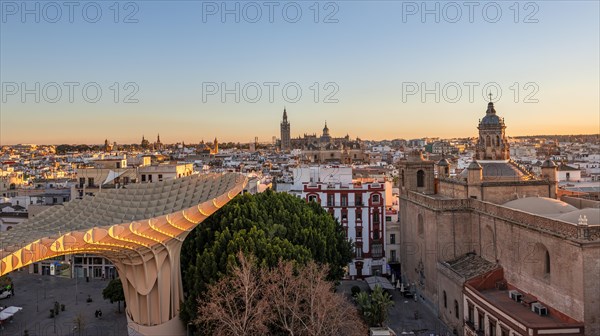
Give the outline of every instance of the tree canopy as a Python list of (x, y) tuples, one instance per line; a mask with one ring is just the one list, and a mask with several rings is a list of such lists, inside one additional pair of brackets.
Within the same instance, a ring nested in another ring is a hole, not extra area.
[(328, 280), (339, 280), (344, 274), (344, 267), (352, 260), (352, 244), (346, 240), (340, 224), (318, 204), (313, 202), (309, 203), (290, 194), (268, 191), (257, 195), (244, 194), (235, 198), (193, 230), (183, 244), (181, 258), (183, 284), (186, 296), (179, 316), (187, 323), (194, 319), (197, 312), (197, 299), (205, 296), (209, 285), (215, 283), (237, 264), (237, 254), (241, 252), (254, 255), (260, 267), (274, 267), (281, 260), (293, 260), (303, 264), (311, 260), (329, 266)]
[(113, 279), (108, 283), (107, 287), (103, 290), (102, 294), (104, 299), (110, 300), (110, 303), (117, 302), (118, 304), (118, 310), (120, 313), (120, 302), (125, 300), (124, 293), (121, 280), (119, 279)]

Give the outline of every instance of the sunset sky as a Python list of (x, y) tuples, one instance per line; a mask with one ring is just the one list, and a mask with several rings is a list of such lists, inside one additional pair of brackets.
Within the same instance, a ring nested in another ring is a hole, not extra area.
[[(29, 8), (22, 8), (22, 2), (2, 2), (0, 34), (0, 78), (2, 83), (0, 145), (23, 143), (101, 143), (106, 139), (120, 143), (138, 143), (143, 135), (153, 141), (159, 132), (164, 143), (193, 143), (218, 137), (221, 141), (250, 142), (257, 135), (261, 143), (279, 135), (279, 124), (284, 106), (288, 112), (293, 137), (306, 133), (320, 133), (326, 119), (332, 135), (378, 139), (475, 136), (478, 119), (484, 116), (489, 92), (493, 93), (496, 109), (507, 125), (507, 135), (599, 133), (600, 123), (600, 10), (598, 1), (560, 1), (514, 2), (479, 3), (471, 8), (464, 2), (428, 2), (423, 9), (420, 2), (383, 1), (287, 2), (229, 2), (222, 8), (222, 1), (155, 1), (121, 2), (117, 11), (112, 2), (83, 3), (72, 9), (57, 1), (59, 8), (48, 7), (46, 2), (28, 2)], [(233, 90), (239, 82), (238, 103), (233, 92), (221, 97), (221, 86)], [(39, 16), (22, 12), (26, 9), (35, 9), (39, 5)], [(303, 96), (296, 98), (295, 89), (300, 88)], [(103, 94), (96, 98), (95, 89), (100, 88)], [(222, 17), (222, 9), (232, 10)], [(430, 90), (423, 98), (422, 89)], [(281, 90), (287, 86), (287, 97)]]

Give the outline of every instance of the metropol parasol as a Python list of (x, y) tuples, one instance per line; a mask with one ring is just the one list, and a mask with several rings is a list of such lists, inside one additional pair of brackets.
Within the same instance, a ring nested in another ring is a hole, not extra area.
[(180, 266), (180, 253), (183, 241), (191, 230), (227, 203), (244, 189), (247, 181), (243, 175), (230, 173), (224, 174), (193, 175), (177, 179), (153, 183), (131, 184), (125, 188), (104, 190), (96, 195), (72, 201), (62, 206), (54, 206), (34, 217), (3, 233), (0, 237), (0, 276), (41, 260), (68, 254), (83, 253), (93, 253), (109, 259), (115, 266), (122, 282), (127, 304), (128, 329), (130, 335), (185, 335), (185, 329), (178, 316), (183, 296)]

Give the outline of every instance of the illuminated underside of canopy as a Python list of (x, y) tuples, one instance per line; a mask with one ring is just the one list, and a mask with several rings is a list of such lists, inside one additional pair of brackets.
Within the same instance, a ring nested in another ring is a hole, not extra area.
[(246, 183), (245, 177), (238, 174), (195, 175), (162, 182), (128, 185), (127, 188), (104, 190), (96, 196), (87, 196), (80, 200), (74, 200), (63, 206), (54, 206), (10, 230), (0, 234), (0, 275), (4, 275), (14, 270), (42, 260), (67, 254), (82, 253), (91, 253), (103, 256), (112, 261), (119, 273), (125, 293), (130, 334), (156, 335), (161, 334), (175, 335), (185, 333), (178, 317), (180, 304), (183, 299), (180, 266), (180, 252), (183, 241), (192, 229), (242, 191)]

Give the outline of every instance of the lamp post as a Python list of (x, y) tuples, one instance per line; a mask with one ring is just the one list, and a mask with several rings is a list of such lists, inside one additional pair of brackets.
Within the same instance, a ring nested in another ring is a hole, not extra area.
[[(78, 275), (77, 270), (74, 266), (75, 279), (75, 305), (79, 304), (78, 303)], [(74, 263), (72, 264), (74, 265)]]

